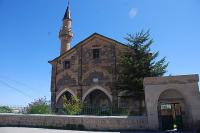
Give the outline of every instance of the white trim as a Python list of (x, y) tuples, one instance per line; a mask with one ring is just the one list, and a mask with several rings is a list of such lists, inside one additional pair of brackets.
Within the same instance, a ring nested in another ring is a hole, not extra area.
[(67, 91), (73, 95), (71, 96), (76, 96), (74, 92), (68, 88), (63, 89), (61, 92), (58, 93), (60, 94), (56, 95), (56, 103), (57, 103), (60, 97)]
[(110, 95), (108, 91), (100, 86), (95, 86), (91, 88), (83, 95), (82, 99), (83, 103), (85, 99), (88, 95), (89, 94), (93, 91), (96, 90), (100, 90), (106, 94), (112, 103), (112, 95)]

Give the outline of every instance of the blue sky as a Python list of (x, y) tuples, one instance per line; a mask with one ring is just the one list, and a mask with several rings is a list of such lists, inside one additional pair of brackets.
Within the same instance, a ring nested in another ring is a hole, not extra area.
[[(155, 42), (152, 46), (152, 51), (160, 51), (160, 57), (166, 56), (169, 63), (168, 71), (166, 75), (172, 74), (172, 75), (200, 73), (200, 63), (199, 59), (200, 55), (200, 0), (112, 0), (71, 0), (71, 7), (73, 23), (74, 38), (72, 42), (72, 46), (76, 44), (90, 35), (95, 32), (99, 33), (125, 43), (124, 37), (129, 33), (133, 34), (139, 31), (150, 29), (151, 35)], [(67, 1), (65, 0), (0, 0), (0, 59), (1, 63), (0, 68), (0, 105), (25, 105), (34, 99), (45, 96), (50, 100), (50, 87), (51, 67), (47, 61), (59, 56), (60, 42), (58, 37), (58, 33), (62, 23), (62, 18), (66, 9)]]

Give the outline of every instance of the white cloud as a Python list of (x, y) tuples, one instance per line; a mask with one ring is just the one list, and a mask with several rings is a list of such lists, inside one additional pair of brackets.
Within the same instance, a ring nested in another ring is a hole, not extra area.
[(138, 12), (137, 8), (131, 8), (131, 10), (129, 12), (129, 16), (131, 19), (135, 17), (138, 13)]

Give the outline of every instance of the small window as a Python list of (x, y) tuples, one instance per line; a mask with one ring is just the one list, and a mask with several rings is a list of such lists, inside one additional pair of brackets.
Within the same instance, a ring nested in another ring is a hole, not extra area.
[(100, 55), (100, 50), (98, 49), (93, 49), (93, 59), (99, 59)]
[(64, 67), (64, 69), (69, 69), (70, 67), (70, 61), (64, 61), (64, 65), (63, 63)]

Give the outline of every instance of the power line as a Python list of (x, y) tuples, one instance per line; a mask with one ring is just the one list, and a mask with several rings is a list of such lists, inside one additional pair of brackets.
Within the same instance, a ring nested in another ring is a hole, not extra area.
[(17, 83), (19, 85), (21, 85), (33, 91), (35, 91), (35, 89), (34, 89), (28, 85), (24, 83), (18, 81), (10, 78), (6, 76), (0, 75), (1, 78), (2, 76), (4, 81), (6, 77), (6, 80), (10, 80), (9, 81)]
[[(35, 91), (37, 90), (32, 87), (24, 83), (13, 79), (3, 75), (0, 75), (0, 78), (4, 80), (5, 80), (5, 79), (15, 83), (24, 87), (25, 87), (30, 90), (37, 94), (38, 94), (38, 91)], [(2, 77), (4, 78), (1, 78)], [(40, 91), (41, 91), (41, 90), (40, 89)], [(44, 93), (44, 92), (43, 91), (43, 93)]]
[(13, 90), (14, 90), (19, 93), (31, 99), (33, 98), (28, 94), (27, 94), (20, 90), (16, 88), (1, 80), (0, 79), (0, 83), (8, 87)]

